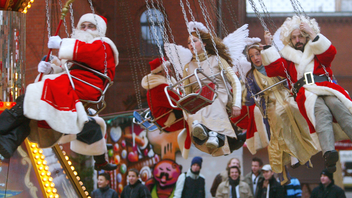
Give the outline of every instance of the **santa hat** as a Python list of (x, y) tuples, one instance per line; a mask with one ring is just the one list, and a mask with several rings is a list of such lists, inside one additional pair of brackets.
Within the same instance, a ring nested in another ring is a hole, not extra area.
[(89, 22), (95, 25), (96, 25), (97, 29), (99, 32), (101, 36), (105, 36), (107, 28), (107, 19), (104, 17), (96, 14), (88, 13), (83, 15), (82, 15), (77, 25), (77, 29), (79, 29), (82, 23), (85, 22)]
[(157, 58), (149, 62), (151, 69), (151, 73), (155, 74), (158, 73), (163, 70), (163, 66), (162, 68), (163, 62), (165, 62), (165, 66), (169, 66), (170, 64), (170, 63), (168, 60), (167, 62), (165, 58)]

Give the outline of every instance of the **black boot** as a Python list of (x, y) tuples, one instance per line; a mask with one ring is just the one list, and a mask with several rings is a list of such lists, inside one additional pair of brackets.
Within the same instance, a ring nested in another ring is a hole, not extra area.
[(29, 120), (23, 114), (23, 103), (24, 95), (20, 95), (16, 100), (16, 105), (10, 109), (5, 109), (5, 111), (0, 114), (0, 135), (4, 135), (8, 134), (11, 130), (22, 124), (24, 121)]
[(336, 163), (339, 159), (339, 155), (337, 151), (336, 150), (333, 150), (325, 152), (323, 157), (324, 157), (325, 163), (326, 169), (327, 167), (328, 172), (333, 173), (336, 171)]
[(30, 128), (29, 126), (30, 120), (28, 119), (20, 125), (9, 132), (8, 134), (4, 135), (0, 135), (0, 153), (4, 158), (9, 159), (26, 138), (30, 133)]
[(94, 156), (93, 157), (95, 161), (94, 169), (98, 171), (101, 170), (109, 171), (117, 169), (117, 165), (116, 164), (112, 164), (108, 163), (105, 159), (105, 155), (103, 154), (104, 155)]

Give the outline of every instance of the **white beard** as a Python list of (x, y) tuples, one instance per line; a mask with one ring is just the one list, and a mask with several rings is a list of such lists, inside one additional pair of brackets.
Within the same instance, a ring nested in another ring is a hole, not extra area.
[(88, 29), (86, 31), (82, 30), (74, 29), (72, 34), (71, 37), (79, 40), (85, 42), (89, 42), (93, 40), (94, 38), (99, 37), (99, 34), (97, 30), (93, 31)]

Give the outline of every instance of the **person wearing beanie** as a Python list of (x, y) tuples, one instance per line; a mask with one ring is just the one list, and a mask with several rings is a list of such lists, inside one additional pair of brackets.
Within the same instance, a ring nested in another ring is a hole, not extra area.
[(329, 172), (336, 172), (336, 163), (340, 157), (335, 149), (335, 141), (347, 139), (352, 139), (352, 101), (349, 95), (344, 88), (337, 84), (334, 78), (331, 64), (335, 57), (337, 50), (332, 44), (330, 40), (320, 33), (320, 29), (315, 19), (311, 19), (301, 15), (287, 18), (281, 27), (280, 38), (284, 46), (280, 52), (273, 46), (265, 46), (261, 53), (264, 67), (268, 77), (281, 76), (287, 78), (292, 93), (297, 103), (300, 112), (307, 122), (310, 130), (311, 136), (317, 148), (321, 147), (325, 165)]
[(258, 191), (257, 195), (256, 193), (256, 198), (281, 198), (286, 197), (286, 194), (283, 186), (278, 182), (274, 176), (274, 172), (272, 170), (271, 166), (268, 164), (267, 164), (262, 167), (263, 178), (260, 178), (258, 182), (257, 188), (259, 188)]
[(200, 172), (202, 165), (203, 160), (201, 157), (197, 156), (192, 159), (191, 163), (191, 167), (188, 171), (183, 174), (181, 174), (178, 178), (175, 189), (173, 198), (204, 198), (206, 197), (205, 188), (205, 180), (204, 176), (200, 174)]
[(314, 188), (311, 194), (310, 198), (346, 198), (346, 196), (344, 190), (338, 186), (337, 186), (334, 184), (333, 173), (329, 172), (329, 170), (327, 169), (325, 169), (321, 172), (320, 177), (320, 181), (321, 181), (318, 187)]
[(113, 189), (109, 186), (111, 182), (110, 175), (109, 173), (106, 172), (99, 174), (97, 183), (99, 187), (91, 192), (91, 197), (94, 198), (119, 198), (118, 193)]
[(50, 37), (48, 43), (48, 48), (53, 49), (58, 49), (58, 58), (55, 58), (50, 62), (41, 61), (38, 65), (38, 71), (44, 75), (40, 81), (28, 85), (25, 94), (20, 96), (16, 99), (16, 105), (9, 110), (5, 110), (0, 116), (0, 154), (9, 159), (28, 135), (30, 140), (39, 144), (39, 147), (50, 147), (59, 142), (71, 141), (71, 149), (76, 152), (85, 155), (93, 155), (95, 160), (95, 169), (113, 170), (117, 168), (116, 165), (108, 163), (105, 159), (106, 147), (106, 143), (104, 138), (106, 127), (104, 120), (97, 116), (90, 118), (81, 100), (91, 100), (96, 101), (102, 94), (96, 87), (103, 89), (106, 83), (104, 79), (87, 69), (81, 67), (76, 64), (70, 63), (69, 68), (69, 72), (72, 77), (72, 83), (67, 73), (63, 73), (64, 67), (61, 63), (67, 60), (78, 62), (96, 71), (106, 75), (113, 81), (115, 74), (115, 68), (118, 64), (118, 51), (115, 45), (109, 38), (105, 37), (107, 26), (106, 18), (95, 14), (89, 13), (83, 15), (78, 22), (76, 29), (73, 30), (72, 38), (66, 38), (62, 39), (57, 36)]
[(253, 198), (253, 197), (252, 193), (248, 184), (240, 180), (241, 171), (239, 167), (237, 166), (232, 166), (227, 169), (228, 171), (228, 178), (227, 180), (222, 182), (217, 189), (216, 196), (216, 198)]

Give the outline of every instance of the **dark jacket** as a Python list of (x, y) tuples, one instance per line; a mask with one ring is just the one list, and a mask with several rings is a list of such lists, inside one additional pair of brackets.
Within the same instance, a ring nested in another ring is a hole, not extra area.
[(91, 196), (93, 198), (119, 198), (118, 193), (114, 190), (112, 189), (108, 186), (107, 186), (103, 188), (94, 189), (96, 190), (92, 191)]
[(339, 187), (335, 185), (333, 180), (325, 189), (325, 187), (321, 182), (320, 185), (318, 187), (314, 188), (311, 194), (310, 198), (346, 198), (345, 192)]
[(176, 183), (176, 187), (174, 193), (174, 198), (204, 198), (206, 197), (205, 190), (205, 179), (203, 175), (199, 174), (199, 175), (192, 173), (190, 169), (187, 172), (180, 175)]
[(151, 196), (150, 192), (146, 186), (142, 184), (140, 180), (136, 180), (138, 181), (133, 185), (129, 185), (125, 186), (121, 194), (121, 198), (151, 198)]
[[(286, 196), (286, 194), (283, 186), (281, 186), (279, 182), (273, 177), (269, 180), (270, 187), (269, 196), (269, 198), (285, 198)], [(257, 193), (256, 198), (260, 198), (265, 197), (266, 193), (265, 189), (262, 188), (265, 179), (263, 178), (261, 178), (258, 182), (257, 188), (259, 188), (258, 191), (258, 195)]]
[[(246, 175), (245, 175), (244, 179), (244, 183), (245, 181), (249, 186), (252, 192), (254, 198), (255, 197), (256, 197), (257, 194), (259, 189), (257, 184), (257, 187), (255, 192), (253, 192), (253, 185), (252, 174), (252, 170), (251, 172)], [(263, 179), (263, 175), (261, 171), (260, 174), (258, 176), (258, 181), (257, 179), (258, 183), (260, 183), (258, 182), (262, 179), (261, 178)]]

